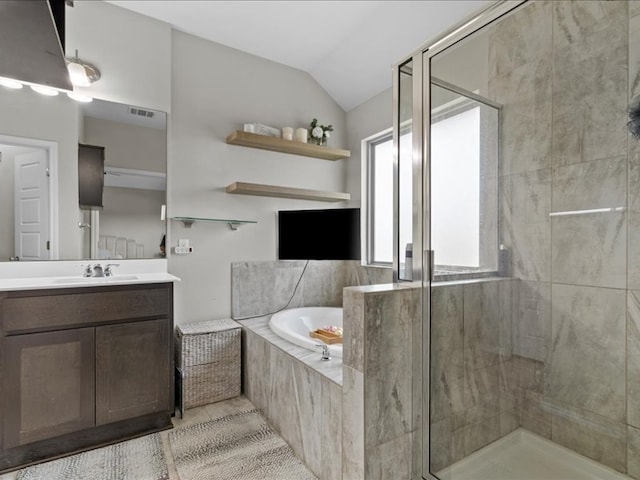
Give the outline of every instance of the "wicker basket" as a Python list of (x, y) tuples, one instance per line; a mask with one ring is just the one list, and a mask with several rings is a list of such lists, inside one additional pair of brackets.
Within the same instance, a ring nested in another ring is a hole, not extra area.
[(179, 398), (178, 399), (181, 411), (201, 405), (207, 404), (239, 396), (241, 392), (241, 328), (239, 324), (231, 320), (215, 320), (176, 326), (176, 361)]

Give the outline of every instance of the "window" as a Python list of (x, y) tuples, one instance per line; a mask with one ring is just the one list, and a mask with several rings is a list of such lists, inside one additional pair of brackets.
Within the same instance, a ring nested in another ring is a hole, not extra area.
[(435, 275), (442, 278), (449, 275), (472, 274), (498, 271), (498, 135), (499, 109), (470, 92), (465, 93), (451, 86), (433, 82), (431, 91), (432, 101), (431, 125), (431, 248), (434, 257)]
[[(431, 89), (434, 106), (432, 113), (431, 140), (431, 248), (434, 253), (435, 275), (443, 280), (455, 276), (498, 271), (498, 107), (479, 101), (477, 95), (466, 96), (434, 84)], [(363, 141), (364, 180), (366, 230), (365, 237), (366, 264), (391, 266), (393, 259), (393, 144), (392, 133), (389, 129)], [(403, 254), (412, 241), (411, 215), (402, 215), (399, 227), (400, 278), (405, 267)], [(400, 170), (400, 205), (412, 205), (411, 171), (406, 168)], [(401, 130), (400, 155), (409, 158), (412, 144), (410, 124)]]
[[(393, 165), (394, 158), (393, 151), (393, 138), (391, 130), (387, 130), (365, 140), (363, 150), (366, 154), (363, 176), (366, 180), (366, 184), (364, 188), (366, 201), (366, 247), (366, 263), (372, 265), (391, 266), (393, 261)], [(412, 233), (411, 215), (404, 215), (400, 227), (400, 237), (401, 251), (406, 250), (406, 244), (411, 242)], [(409, 186), (401, 191), (403, 204), (412, 205), (411, 171), (407, 169), (401, 172), (403, 179), (402, 184)], [(411, 145), (411, 130), (406, 127), (401, 135), (400, 147), (403, 152), (410, 155)], [(403, 257), (401, 268), (405, 263)]]
[(365, 141), (365, 146), (363, 150), (366, 154), (364, 176), (366, 183), (365, 191), (366, 195), (366, 244), (365, 248), (366, 254), (366, 263), (370, 265), (382, 265), (391, 266), (393, 258), (393, 140), (391, 131), (386, 131)]

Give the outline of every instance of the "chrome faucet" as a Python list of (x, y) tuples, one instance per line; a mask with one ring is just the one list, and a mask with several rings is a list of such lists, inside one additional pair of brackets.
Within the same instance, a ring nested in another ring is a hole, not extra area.
[(83, 277), (92, 277), (92, 269), (90, 264), (87, 264), (83, 273)]
[(118, 267), (121, 265), (117, 264), (107, 264), (105, 267), (104, 272), (104, 276), (107, 277), (112, 277), (113, 275), (113, 273), (111, 267)]
[(318, 344), (316, 345), (322, 347), (323, 350), (322, 351), (321, 360), (323, 361), (327, 361), (331, 360), (331, 358), (329, 348), (327, 344)]
[(102, 266), (99, 264), (95, 264), (93, 267), (93, 272), (92, 277), (103, 277), (106, 275), (104, 275)]

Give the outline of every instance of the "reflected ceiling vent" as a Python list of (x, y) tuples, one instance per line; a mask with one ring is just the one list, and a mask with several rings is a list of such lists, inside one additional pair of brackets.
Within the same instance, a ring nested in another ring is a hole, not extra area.
[(155, 112), (153, 111), (140, 108), (131, 106), (129, 106), (129, 114), (140, 117), (150, 118), (154, 118)]

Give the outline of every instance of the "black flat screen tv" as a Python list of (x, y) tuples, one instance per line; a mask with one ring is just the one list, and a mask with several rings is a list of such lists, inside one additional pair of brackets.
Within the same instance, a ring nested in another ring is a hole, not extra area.
[(344, 208), (338, 209), (278, 211), (278, 259), (283, 260), (360, 260), (361, 256), (360, 229), (360, 208)]

